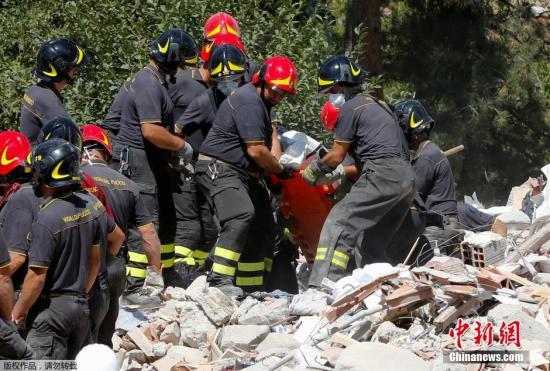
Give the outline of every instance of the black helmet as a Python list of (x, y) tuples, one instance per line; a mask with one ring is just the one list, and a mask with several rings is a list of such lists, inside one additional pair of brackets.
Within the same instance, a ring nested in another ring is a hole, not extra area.
[(319, 69), (318, 82), (318, 91), (321, 92), (327, 91), (331, 88), (336, 85), (351, 87), (361, 85), (368, 73), (361, 68), (351, 59), (345, 56), (332, 56), (323, 62)]
[(37, 138), (37, 144), (56, 138), (62, 139), (72, 144), (80, 151), (82, 150), (82, 136), (78, 126), (69, 118), (57, 116), (47, 121), (43, 126)]
[(72, 41), (67, 39), (57, 39), (46, 42), (40, 48), (37, 57), (37, 65), (35, 75), (42, 80), (51, 83), (57, 83), (65, 79), (70, 79), (69, 74), (70, 69), (81, 66), (87, 62), (87, 57), (83, 50), (78, 45)]
[(193, 37), (188, 33), (179, 28), (174, 28), (165, 32), (159, 37), (151, 42), (150, 47), (150, 53), (152, 58), (158, 62), (162, 71), (169, 75), (174, 75), (177, 71), (178, 65), (183, 64), (192, 66), (197, 64), (199, 51), (198, 47)]
[(219, 82), (231, 80), (235, 80), (243, 76), (246, 71), (246, 65), (247, 59), (244, 53), (238, 48), (229, 44), (221, 44), (223, 45), (216, 46), (209, 61), (209, 70), (212, 80)]
[(34, 173), (36, 182), (47, 186), (53, 188), (70, 185), (80, 184), (81, 180), (80, 175), (80, 151), (74, 146), (62, 139), (54, 138), (38, 145), (34, 150), (32, 154), (32, 169)]
[(399, 121), (399, 123), (409, 142), (417, 135), (426, 130), (429, 135), (436, 122), (431, 118), (423, 105), (418, 100), (405, 100), (399, 102), (394, 105), (394, 110)]

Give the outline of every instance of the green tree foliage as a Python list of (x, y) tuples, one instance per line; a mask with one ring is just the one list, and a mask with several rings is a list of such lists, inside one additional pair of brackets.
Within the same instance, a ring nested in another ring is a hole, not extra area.
[(236, 2), (217, 0), (146, 0), (118, 1), (114, 0), (78, 1), (43, 0), (39, 1), (23, 0), (7, 0), (0, 9), (0, 22), (2, 29), (0, 40), (0, 80), (3, 84), (0, 94), (0, 126), (4, 128), (18, 128), (19, 102), (26, 88), (34, 82), (33, 71), (37, 50), (43, 41), (60, 37), (72, 38), (84, 48), (90, 57), (90, 62), (74, 86), (66, 88), (63, 92), (70, 113), (79, 123), (102, 120), (123, 81), (147, 63), (148, 42), (170, 27), (180, 27), (194, 35), (198, 42), (202, 44), (202, 24), (212, 14), (219, 11), (228, 11), (239, 21), (248, 55), (260, 64), (268, 56), (280, 54), (288, 56), (297, 64), (299, 76), (298, 95), (293, 101), (284, 104), (278, 111), (284, 123), (291, 128), (300, 128), (316, 135), (322, 132), (318, 119), (320, 103), (316, 90), (316, 77), (318, 64), (330, 53), (328, 40), (330, 24), (330, 16), (323, 4), (311, 9), (303, 1), (280, 0), (275, 2), (264, 0), (243, 0)]

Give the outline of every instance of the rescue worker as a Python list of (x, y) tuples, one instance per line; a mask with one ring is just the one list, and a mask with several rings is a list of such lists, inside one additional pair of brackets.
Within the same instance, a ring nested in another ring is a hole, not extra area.
[(15, 219), (19, 219), (19, 214), (27, 212), (32, 213), (32, 207), (28, 205), (22, 209), (14, 208), (7, 219), (5, 210), (12, 209), (8, 206), (21, 192), (20, 184), (29, 180), (29, 172), (25, 171), (25, 161), (31, 147), (27, 138), (19, 132), (11, 131), (0, 132), (0, 183), (3, 189), (9, 190), (2, 199), (4, 207), (0, 213), (0, 359), (32, 359), (35, 355), (18, 333), (16, 326), (12, 322), (11, 313), (13, 308), (14, 288), (10, 277), (13, 271), (10, 259), (13, 253), (7, 251), (15, 246), (26, 245), (26, 237), (17, 239), (17, 241), (11, 239), (15, 234), (11, 227), (17, 227), (17, 225), (11, 225), (6, 229), (6, 222)]
[(34, 147), (38, 135), (44, 123), (54, 117), (70, 117), (64, 106), (60, 90), (73, 83), (77, 76), (81, 67), (87, 62), (86, 54), (76, 43), (67, 39), (57, 39), (46, 42), (40, 47), (37, 57), (37, 63), (35, 75), (41, 80), (26, 91), (21, 102), (20, 131), (29, 138), (30, 142)]
[[(327, 59), (320, 67), (318, 81), (319, 92), (328, 93), (331, 102), (340, 104), (340, 112), (334, 130), (334, 142), (332, 148), (323, 158), (313, 161), (302, 174), (303, 179), (310, 184), (315, 185), (322, 175), (331, 173), (344, 159), (348, 151), (362, 170), (360, 176), (344, 199), (332, 208), (323, 226), (309, 283), (312, 286), (320, 286), (324, 277), (334, 281), (351, 274), (354, 269), (368, 263), (388, 261), (387, 250), (392, 238), (406, 216), (414, 197), (414, 175), (408, 160), (408, 155), (403, 136), (392, 112), (387, 104), (363, 92), (361, 85), (366, 77), (366, 73), (350, 58), (343, 56), (335, 56)], [(361, 235), (363, 235), (363, 244), (357, 244)]]
[[(108, 310), (109, 296), (109, 288), (107, 278), (106, 251), (103, 251), (98, 278), (94, 286), (89, 300), (90, 314), (92, 323), (91, 328), (92, 340), (96, 340), (99, 328)], [(62, 139), (74, 145), (80, 153), (83, 148), (82, 136), (80, 130), (76, 124), (70, 119), (59, 117), (55, 117), (44, 124), (37, 139), (37, 143), (41, 143), (56, 138)], [(109, 217), (113, 218), (112, 210), (104, 190), (93, 178), (86, 170), (82, 171), (83, 178), (80, 185), (83, 190), (87, 191), (97, 197), (103, 204)], [(119, 227), (117, 227), (117, 233), (123, 234)]]
[(252, 82), (242, 86), (222, 102), (217, 112), (211, 129), (201, 146), (196, 171), (198, 183), (216, 213), (220, 226), (219, 236), (212, 255), (213, 265), (208, 277), (210, 285), (218, 287), (229, 294), (237, 295), (243, 292), (233, 284), (250, 291), (261, 289), (264, 283), (264, 257), (270, 257), (273, 251), (275, 229), (269, 195), (262, 177), (264, 172), (272, 173), (283, 179), (291, 178), (292, 170), (280, 164), (270, 150), (274, 134), (269, 114), (270, 107), (279, 104), (286, 95), (294, 95), (296, 91), (297, 73), (291, 60), (282, 56), (268, 58)]
[[(113, 165), (125, 175), (138, 184), (142, 199), (153, 218), (161, 243), (161, 253), (164, 281), (170, 285), (183, 285), (174, 273), (175, 201), (174, 195), (181, 193), (181, 181), (179, 171), (169, 166), (169, 162), (179, 167), (191, 161), (193, 153), (192, 146), (178, 136), (172, 134), (174, 121), (173, 112), (174, 105), (168, 91), (168, 80), (173, 80), (179, 66), (196, 64), (198, 51), (195, 41), (189, 34), (180, 29), (169, 29), (150, 44), (150, 63), (135, 75), (130, 91), (124, 103), (117, 142), (114, 151)], [(139, 292), (146, 276), (148, 260), (140, 244), (129, 244), (129, 267), (136, 268), (128, 271), (128, 292)], [(135, 296), (136, 301), (142, 296)]]
[(425, 229), (424, 234), (436, 254), (451, 255), (460, 241), (462, 232), (458, 231), (461, 227), (458, 220), (457, 202), (453, 174), (449, 161), (438, 146), (430, 140), (430, 135), (435, 123), (421, 103), (415, 100), (407, 100), (396, 103), (394, 108), (406, 137), (410, 148), (416, 152), (412, 160), (412, 165), (415, 172), (415, 178), (416, 190), (430, 212), (438, 215), (440, 220), (438, 223), (429, 223)]
[(61, 139), (51, 139), (37, 146), (32, 155), (32, 166), (35, 177), (34, 183), (37, 194), (47, 199), (41, 206), (30, 232), (29, 268), (18, 300), (13, 309), (12, 316), (17, 323), (23, 321), (34, 304), (37, 312), (31, 320), (32, 324), (26, 341), (35, 350), (37, 359), (73, 359), (81, 348), (85, 345), (89, 329), (87, 297), (96, 279), (100, 264), (100, 245), (106, 247), (111, 255), (116, 255), (123, 241), (123, 236), (117, 232), (115, 223), (107, 215), (101, 202), (94, 196), (80, 190), (80, 153), (76, 147)]
[(507, 237), (507, 225), (496, 217), (492, 215), (484, 213), (475, 207), (464, 202), (457, 202), (458, 220), (462, 229), (470, 230), (476, 232), (491, 231), (500, 235), (503, 237)]
[[(181, 117), (176, 121), (176, 128), (192, 146), (194, 150), (194, 162), (198, 157), (200, 147), (211, 127), (217, 111), (223, 100), (242, 84), (245, 71), (246, 57), (240, 49), (230, 44), (224, 44), (216, 47), (210, 60), (209, 73), (213, 82), (213, 86), (193, 100)], [(186, 179), (182, 196), (187, 197), (181, 214), (184, 219), (183, 228), (178, 230), (179, 244), (176, 245), (176, 265), (181, 264), (203, 266), (206, 259), (216, 240), (218, 231), (212, 215), (212, 212), (204, 196), (196, 184), (194, 175), (190, 174)], [(188, 249), (190, 251), (178, 251), (178, 248)], [(179, 257), (181, 253), (185, 258)]]
[[(112, 153), (112, 146), (106, 133), (99, 126), (87, 124), (81, 127), (83, 139), (83, 147), (82, 170), (90, 174), (97, 183), (101, 185), (112, 208), (115, 222), (127, 236), (130, 226), (138, 230), (149, 265), (146, 269), (153, 269), (156, 273), (149, 274), (145, 286), (163, 288), (160, 257), (160, 243), (150, 214), (141, 198), (137, 184), (107, 165)], [(119, 298), (125, 289), (126, 277), (126, 269), (125, 262), (127, 253), (125, 245), (117, 256), (107, 255), (107, 267), (109, 287), (109, 300), (108, 311), (99, 327), (97, 341), (108, 346), (112, 346), (111, 340), (119, 310)]]
[(12, 283), (10, 276), (10, 257), (6, 248), (6, 242), (0, 233), (0, 360), (28, 360), (32, 359), (36, 356), (33, 351), (24, 340), (20, 336), (15, 325), (12, 321), (13, 299), (14, 295)]

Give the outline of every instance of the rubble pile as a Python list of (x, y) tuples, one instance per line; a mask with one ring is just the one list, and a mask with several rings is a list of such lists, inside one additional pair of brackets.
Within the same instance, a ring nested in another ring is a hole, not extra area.
[[(209, 287), (204, 276), (199, 277), (187, 289), (168, 287), (161, 296), (162, 306), (153, 308), (122, 308), (112, 345), (121, 363), (121, 369), (130, 371), (243, 370), (335, 369), (340, 370), (472, 370), (550, 370), (550, 257), (544, 248), (533, 249), (533, 243), (542, 245), (536, 234), (517, 244), (518, 233), (508, 240), (490, 232), (467, 235), (462, 243), (460, 257), (437, 256), (421, 267), (395, 266), (384, 263), (371, 264), (336, 282), (325, 280), (321, 289), (308, 289), (294, 296), (277, 290), (272, 293), (256, 292), (240, 297), (228, 297), (217, 288)], [(444, 356), (452, 351), (499, 350), (528, 351), (529, 363), (511, 365), (494, 363), (466, 364), (444, 362)], [(520, 257), (513, 259), (512, 250)]]

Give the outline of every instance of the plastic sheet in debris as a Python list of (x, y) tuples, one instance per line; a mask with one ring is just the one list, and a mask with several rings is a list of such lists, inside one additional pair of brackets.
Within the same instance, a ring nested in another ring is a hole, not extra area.
[(126, 331), (128, 331), (138, 326), (143, 323), (148, 321), (149, 319), (145, 313), (138, 311), (129, 311), (124, 309), (120, 309), (118, 317), (115, 326), (116, 329), (120, 329)]
[(333, 292), (333, 297), (335, 300), (347, 294), (360, 286), (373, 281), (378, 278), (395, 272), (399, 272), (399, 268), (393, 266), (387, 263), (374, 263), (365, 265), (363, 268), (354, 270), (351, 276), (345, 277), (339, 280), (334, 285)]
[(321, 143), (301, 132), (295, 131), (288, 131), (282, 134), (282, 140), (281, 144), (284, 150), (279, 162), (282, 164), (291, 166), (293, 168), (298, 169), (307, 157), (321, 146)]

